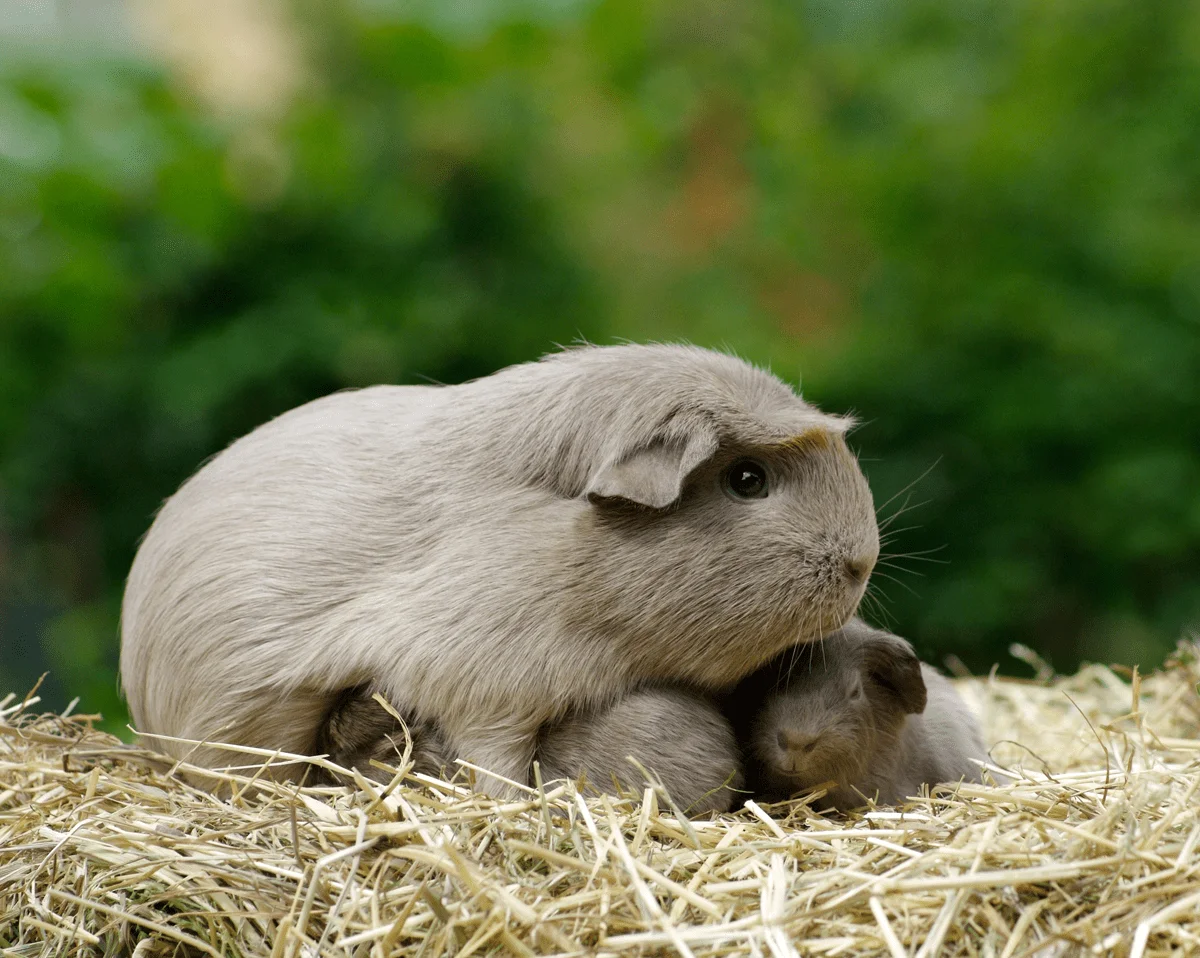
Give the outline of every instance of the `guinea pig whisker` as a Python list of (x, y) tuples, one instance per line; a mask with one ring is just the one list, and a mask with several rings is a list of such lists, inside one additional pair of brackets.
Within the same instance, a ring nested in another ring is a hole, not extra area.
[(784, 686), (789, 686), (796, 661), (801, 653), (798, 645), (793, 645), (789, 654), (785, 677), (783, 683)]
[(806, 664), (807, 670), (811, 673), (813, 670), (815, 658), (818, 648), (823, 649), (823, 636), (822, 638), (808, 644), (805, 650), (807, 660)]
[(905, 589), (913, 595), (919, 597), (918, 593), (906, 583), (888, 573), (876, 569), (874, 575), (887, 579), (895, 583)]
[(881, 531), (887, 530), (899, 517), (924, 506), (929, 504), (932, 500), (923, 500), (916, 503), (912, 503), (906, 499), (904, 503), (893, 513), (878, 523), (879, 527)]
[[(949, 546), (946, 543), (933, 548), (924, 550), (917, 550), (903, 554), (891, 553), (884, 554), (881, 558), (906, 558), (927, 556), (931, 554), (943, 551)], [(940, 561), (938, 560), (925, 560), (928, 561)]]
[[(791, 684), (790, 683), (796, 664), (803, 654), (803, 649), (797, 645), (793, 645), (787, 671), (787, 684)], [(804, 622), (805, 630), (807, 633), (809, 621), (815, 617), (813, 612), (810, 608), (805, 615)], [(813, 642), (807, 643), (809, 655), (811, 660)]]
[(864, 596), (864, 602), (877, 620), (885, 625), (890, 629), (895, 626), (895, 620), (878, 596), (869, 590)]
[[(918, 552), (919, 553), (885, 553), (878, 558), (877, 562), (883, 561), (904, 560), (922, 561), (931, 563), (944, 565), (949, 564), (949, 560), (929, 557)], [(933, 552), (940, 551), (940, 546), (939, 549), (931, 550), (926, 551)]]
[(889, 603), (893, 601), (891, 598), (879, 583), (873, 577), (872, 583), (877, 600), (881, 597)]
[(777, 690), (785, 687), (790, 676), (790, 667), (786, 665), (788, 658), (797, 654), (794, 646), (787, 650), (787, 655), (782, 655), (778, 659), (775, 671), (776, 673), (774, 688)]
[(878, 598), (869, 592), (864, 594), (861, 605), (867, 611), (873, 614), (877, 614), (883, 611), (880, 605)]
[[(791, 662), (789, 665), (788, 678), (789, 685), (797, 665), (804, 659), (804, 650), (796, 650)], [(811, 642), (810, 647), (807, 651), (810, 662), (811, 663), (812, 653)], [(809, 669), (811, 670), (811, 664)]]
[(918, 530), (923, 527), (919, 525), (913, 525), (896, 529), (892, 529), (880, 536), (880, 540), (881, 544), (885, 544), (891, 541), (898, 536), (904, 533)]
[(915, 479), (908, 484), (875, 509), (877, 515), (891, 503), (900, 496), (905, 494), (926, 477), (939, 465), (942, 457), (940, 455), (928, 468)]
[(897, 564), (889, 561), (875, 563), (877, 569), (881, 566), (889, 568), (895, 571), (922, 577), (926, 577), (924, 573)]

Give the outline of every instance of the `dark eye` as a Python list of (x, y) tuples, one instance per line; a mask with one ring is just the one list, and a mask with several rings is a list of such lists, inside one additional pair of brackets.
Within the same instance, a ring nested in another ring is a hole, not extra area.
[(761, 499), (768, 496), (768, 486), (766, 469), (760, 462), (747, 458), (737, 460), (727, 470), (724, 480), (725, 491), (732, 497), (740, 500)]

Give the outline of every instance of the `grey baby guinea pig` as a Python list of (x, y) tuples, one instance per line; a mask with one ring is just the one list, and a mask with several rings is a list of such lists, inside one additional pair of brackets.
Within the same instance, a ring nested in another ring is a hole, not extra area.
[[(647, 780), (630, 756), (659, 781), (682, 810), (692, 815), (732, 809), (743, 783), (737, 744), (730, 724), (711, 701), (689, 689), (653, 687), (631, 691), (606, 706), (576, 710), (540, 730), (536, 752), (543, 783), (585, 776), (590, 787), (613, 792), (616, 786), (640, 794)], [(340, 697), (319, 730), (317, 749), (343, 768), (355, 768), (366, 777), (387, 784), (394, 773), (370, 764), (374, 760), (391, 768), (398, 764), (406, 745), (403, 726), (373, 699), (373, 690), (366, 687), (349, 690)], [(405, 720), (413, 748), (409, 756), (414, 772), (453, 777), (458, 770), (436, 725)]]
[[(311, 754), (320, 722), (340, 690), (371, 684), (418, 721), (437, 723), (451, 752), (512, 780), (528, 784), (539, 729), (572, 710), (601, 705), (646, 682), (681, 682), (704, 690), (725, 688), (795, 643), (815, 640), (846, 622), (858, 605), (879, 550), (870, 490), (843, 436), (851, 421), (817, 411), (776, 377), (729, 356), (692, 347), (631, 345), (572, 349), (456, 386), (380, 386), (334, 394), (290, 411), (251, 432), (208, 462), (165, 503), (138, 550), (126, 587), (122, 611), (121, 682), (139, 732)], [(248, 757), (156, 739), (163, 748), (198, 764), (229, 765)], [(485, 790), (506, 794), (500, 781), (484, 779)]]
[[(783, 685), (765, 694), (749, 723), (746, 761), (752, 786), (770, 800), (781, 799), (830, 781), (838, 783), (816, 805), (843, 811), (862, 806), (871, 798), (882, 804), (898, 804), (925, 785), (981, 780), (981, 769), (972, 759), (986, 759), (986, 751), (977, 720), (944, 677), (918, 659), (907, 641), (854, 620), (818, 645), (802, 650)], [(761, 687), (762, 677), (747, 683)], [(790, 655), (779, 663), (786, 668)], [(767, 668), (762, 675), (778, 674)]]

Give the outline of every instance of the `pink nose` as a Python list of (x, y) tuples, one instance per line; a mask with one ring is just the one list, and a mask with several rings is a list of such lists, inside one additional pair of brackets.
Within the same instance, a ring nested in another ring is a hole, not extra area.
[(805, 735), (792, 729), (780, 729), (777, 735), (777, 742), (783, 751), (805, 754), (811, 752), (818, 742), (818, 736)]

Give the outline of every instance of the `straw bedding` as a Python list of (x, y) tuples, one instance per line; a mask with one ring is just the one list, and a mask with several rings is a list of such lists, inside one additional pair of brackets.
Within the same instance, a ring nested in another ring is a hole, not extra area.
[(193, 787), (143, 753), (91, 728), (86, 715), (34, 715), (33, 701), (0, 700), (0, 955), (242, 956), (547, 954), (950, 955), (1024, 956), (1200, 954), (1200, 666), (1195, 645), (1182, 645), (1164, 670), (1144, 678), (1093, 665), (1072, 676), (1029, 681), (970, 679), (958, 684), (986, 725), (995, 764), (1015, 776), (1011, 784), (939, 790), (900, 809), (881, 809), (841, 818), (818, 816), (801, 802), (765, 808), (754, 805), (716, 820), (688, 822), (655, 792), (629, 799), (582, 797), (569, 785), (500, 804), (434, 779), (304, 790), (240, 773), (228, 776), (234, 797), (223, 801)]

